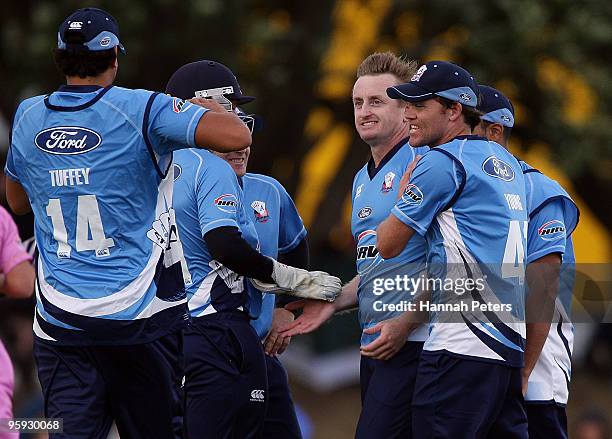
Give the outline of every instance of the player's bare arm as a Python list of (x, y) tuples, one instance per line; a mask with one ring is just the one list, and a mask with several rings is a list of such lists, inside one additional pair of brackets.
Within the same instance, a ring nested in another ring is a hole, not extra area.
[(522, 381), (523, 395), (527, 390), (528, 379), (536, 364), (548, 336), (554, 311), (555, 302), (559, 289), (559, 279), (561, 264), (561, 256), (557, 253), (551, 253), (530, 263), (526, 269), (526, 276), (529, 289), (526, 305), (526, 332), (525, 365), (522, 371)]
[(418, 306), (413, 310), (406, 311), (396, 317), (382, 321), (372, 327), (364, 329), (364, 333), (369, 334), (381, 333), (378, 338), (360, 349), (361, 355), (381, 360), (390, 360), (404, 345), (408, 336), (421, 325), (427, 322), (429, 317), (428, 313), (419, 304), (431, 300), (431, 293), (427, 291), (418, 292), (412, 302)]
[(11, 269), (8, 273), (4, 273), (0, 282), (0, 293), (1, 293), (13, 298), (22, 299), (28, 298), (32, 296), (34, 288), (35, 271), (30, 261), (23, 261)]
[(265, 351), (267, 355), (280, 355), (286, 350), (291, 340), (291, 336), (281, 333), (281, 329), (287, 326), (293, 322), (295, 318), (292, 312), (283, 308), (275, 308), (271, 328), (263, 343)]
[(393, 215), (389, 215), (386, 220), (381, 223), (377, 228), (377, 237), (376, 246), (380, 255), (385, 259), (389, 259), (400, 254), (415, 233), (415, 230), (403, 223)]
[(284, 308), (291, 311), (302, 310), (302, 314), (294, 321), (290, 324), (280, 328), (280, 333), (286, 336), (291, 336), (310, 333), (317, 329), (328, 320), (336, 313), (352, 309), (357, 306), (357, 289), (360, 277), (356, 275), (353, 279), (343, 286), (340, 294), (333, 303), (324, 302), (319, 300), (301, 300), (289, 303)]
[(229, 112), (217, 102), (213, 99), (197, 98), (192, 98), (190, 102), (210, 110), (201, 118), (197, 126), (195, 134), (195, 139), (198, 146), (214, 150), (220, 152), (227, 152), (238, 151), (250, 146), (252, 140), (250, 131), (235, 113)]
[(420, 159), (422, 158), (422, 155), (417, 155), (415, 158), (406, 169), (401, 179), (397, 197), (398, 201), (400, 199), (410, 181), (413, 172)]
[(5, 177), (6, 185), (6, 193), (7, 201), (11, 209), (15, 214), (19, 215), (23, 215), (28, 213), (31, 211), (31, 207), (29, 199), (26, 193), (21, 184), (15, 181), (8, 177)]

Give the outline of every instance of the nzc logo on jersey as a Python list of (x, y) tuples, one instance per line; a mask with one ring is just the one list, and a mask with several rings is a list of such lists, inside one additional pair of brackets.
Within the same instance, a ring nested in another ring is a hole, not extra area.
[(511, 181), (514, 179), (515, 175), (514, 171), (510, 165), (499, 159), (494, 156), (491, 156), (485, 160), (482, 166), (483, 171), (490, 176), (501, 179), (505, 181)]
[(35, 143), (38, 148), (45, 152), (54, 154), (71, 155), (84, 153), (93, 150), (101, 144), (101, 136), (96, 132), (88, 128), (76, 127), (54, 127), (42, 131), (37, 134), (35, 138)]
[(381, 190), (381, 192), (386, 193), (390, 192), (393, 188), (393, 183), (395, 176), (396, 175), (392, 172), (388, 172), (384, 177), (384, 181)]
[(255, 212), (255, 217), (257, 222), (264, 223), (268, 221), (270, 217), (269, 218), (269, 213), (266, 207), (265, 202), (256, 200), (251, 205)]
[(549, 241), (553, 241), (558, 239), (564, 236), (566, 230), (563, 222), (556, 220), (552, 220), (542, 225), (538, 230), (538, 235), (544, 240)]
[(224, 212), (231, 213), (236, 213), (238, 204), (236, 196), (232, 194), (223, 194), (215, 199), (214, 202), (218, 209)]

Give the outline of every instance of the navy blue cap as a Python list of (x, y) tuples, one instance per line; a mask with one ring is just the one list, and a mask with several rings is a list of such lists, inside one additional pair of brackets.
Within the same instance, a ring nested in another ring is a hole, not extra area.
[[(91, 51), (98, 51), (107, 50), (117, 46), (125, 54), (125, 47), (120, 43), (118, 23), (111, 14), (97, 8), (83, 8), (76, 11), (66, 18), (59, 28), (58, 35), (58, 49), (71, 49)], [(66, 32), (82, 34), (83, 43), (67, 43), (66, 38)]]
[(493, 123), (498, 123), (506, 127), (513, 127), (514, 123), (514, 108), (510, 100), (498, 90), (492, 87), (484, 85), (480, 85), (479, 88), (481, 101), (479, 107), (479, 109), (483, 114), (480, 119)]
[(182, 99), (190, 99), (194, 97), (202, 97), (206, 98), (217, 95), (221, 95), (239, 105), (242, 105), (253, 101), (255, 97), (243, 95), (237, 79), (231, 70), (223, 64), (214, 61), (206, 60), (202, 60), (187, 64), (181, 67), (172, 75), (167, 84), (166, 89), (166, 93)]
[(451, 63), (443, 61), (431, 61), (421, 66), (413, 76), (408, 83), (387, 88), (387, 95), (393, 99), (399, 99), (411, 102), (417, 102), (426, 100), (436, 96), (442, 97), (469, 107), (476, 107), (478, 103), (478, 85), (470, 73), (461, 67)]

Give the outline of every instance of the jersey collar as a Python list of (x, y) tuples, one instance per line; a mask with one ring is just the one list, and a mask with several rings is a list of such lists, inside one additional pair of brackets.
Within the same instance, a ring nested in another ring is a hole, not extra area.
[(60, 92), (83, 93), (88, 93), (95, 92), (103, 88), (101, 86), (93, 85), (63, 85), (57, 90)]
[(406, 137), (393, 147), (383, 158), (380, 163), (378, 167), (375, 166), (373, 158), (371, 157), (367, 164), (367, 171), (371, 181), (375, 177), (379, 170), (383, 168), (403, 146), (407, 144), (409, 140), (409, 137)]
[(452, 142), (454, 140), (477, 140), (488, 141), (488, 139), (484, 137), (475, 135), (460, 135), (451, 140), (452, 141), (446, 142), (448, 143)]

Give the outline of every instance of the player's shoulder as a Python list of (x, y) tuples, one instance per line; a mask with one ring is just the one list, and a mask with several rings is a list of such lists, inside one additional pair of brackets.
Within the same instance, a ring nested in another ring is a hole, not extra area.
[(29, 110), (33, 107), (37, 105), (42, 105), (44, 100), (47, 95), (39, 95), (27, 98), (20, 102), (15, 112), (15, 121), (18, 121), (18, 116), (24, 113)]
[(353, 182), (354, 185), (365, 178), (369, 178), (368, 171), (368, 163), (370, 162), (366, 162), (356, 173), (354, 177)]
[(114, 100), (124, 101), (132, 104), (132, 106), (137, 103), (146, 103), (149, 99), (149, 98), (155, 94), (155, 92), (149, 90), (141, 89), (133, 89), (117, 86), (113, 86), (106, 94), (104, 97), (107, 100), (111, 99)]
[(418, 166), (425, 166), (429, 167), (442, 166), (447, 165), (451, 163), (455, 160), (453, 156), (448, 154), (447, 148), (439, 147), (433, 147), (426, 151), (422, 156), (417, 165)]
[(290, 197), (285, 187), (276, 179), (268, 175), (253, 173), (246, 173), (243, 178), (251, 184), (255, 184), (259, 187), (264, 187), (287, 197)]

